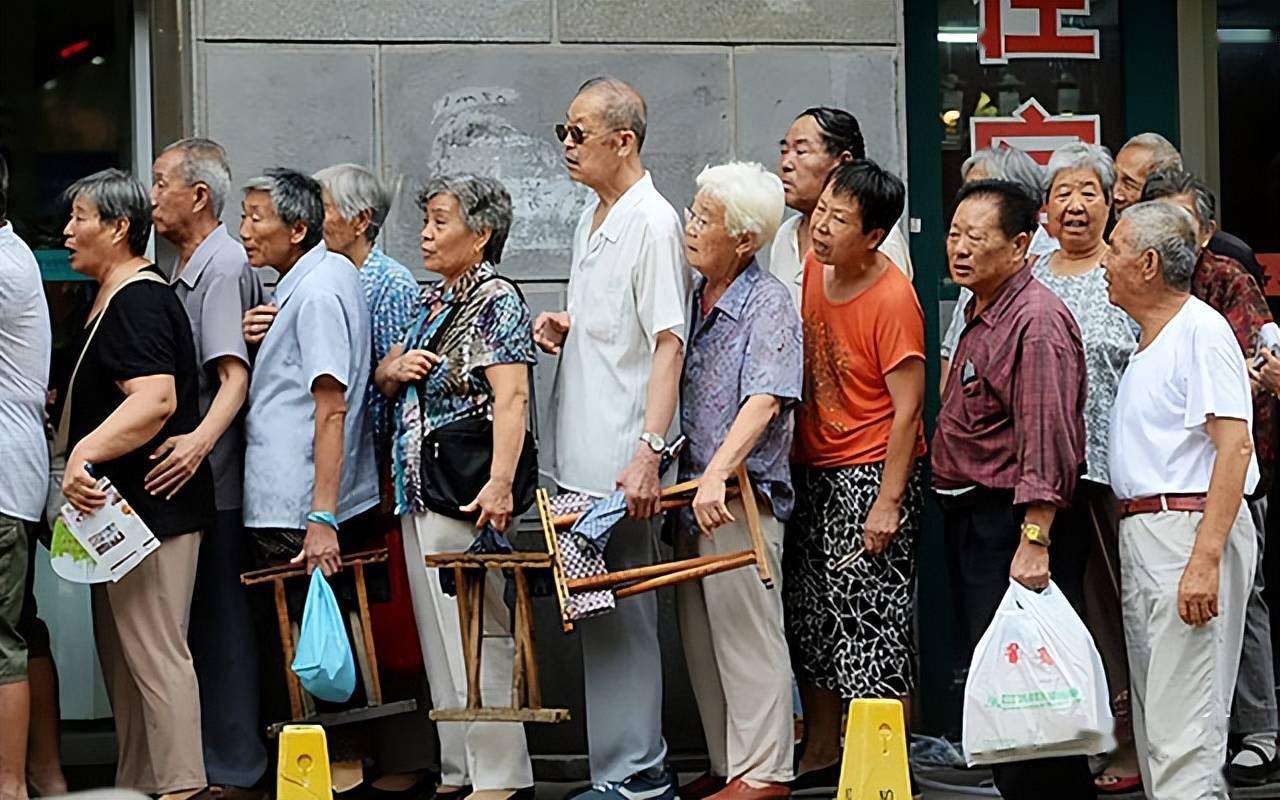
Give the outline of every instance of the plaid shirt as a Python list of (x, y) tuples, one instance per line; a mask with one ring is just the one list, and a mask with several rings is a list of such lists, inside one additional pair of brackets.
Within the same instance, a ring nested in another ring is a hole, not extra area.
[[(1234, 333), (1246, 360), (1251, 360), (1256, 352), (1259, 330), (1273, 319), (1266, 301), (1254, 278), (1238, 261), (1228, 256), (1215, 254), (1206, 249), (1202, 251), (1192, 278), (1191, 293), (1224, 316)], [(1255, 384), (1252, 388), (1254, 409), (1253, 435), (1260, 476), (1256, 494), (1263, 495), (1268, 491), (1275, 459), (1276, 439), (1275, 400), (1265, 388)]]
[(956, 346), (931, 448), (934, 488), (945, 491), (977, 486), (1014, 491), (1014, 504), (1047, 503), (1067, 508), (1085, 460), (1084, 408), (1086, 393), (1086, 368), (1081, 333), (1069, 310), (1053, 292), (1033, 278), (1027, 265), (1004, 284), (980, 315), (966, 308), (967, 323)]

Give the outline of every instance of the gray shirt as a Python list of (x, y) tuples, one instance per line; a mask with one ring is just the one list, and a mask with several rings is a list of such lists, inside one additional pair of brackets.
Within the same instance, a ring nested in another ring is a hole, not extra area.
[(244, 525), (251, 528), (300, 530), (306, 528), (306, 515), (311, 509), (315, 474), (314, 451), (315, 403), (312, 388), (317, 378), (328, 374), (343, 386), (346, 405), (341, 476), (336, 509), (316, 509), (334, 512), (341, 522), (376, 505), (379, 496), (367, 395), (371, 360), (371, 321), (358, 272), (349, 260), (318, 245), (307, 253), (283, 277), (276, 287), (275, 299), (279, 312), (262, 342), (253, 369), (246, 426)]
[(38, 264), (32, 252), (14, 232), (12, 225), (6, 223), (0, 230), (0, 514), (33, 522), (40, 519), (49, 485), (49, 452), (44, 425), (44, 412), (52, 346), (50, 320)]
[[(218, 359), (229, 356), (238, 359), (248, 367), (250, 363), (241, 328), (244, 311), (263, 302), (263, 292), (261, 284), (248, 262), (243, 247), (229, 235), (224, 225), (219, 225), (196, 249), (186, 265), (173, 282), (174, 289), (184, 306), (190, 321), (199, 367), (199, 404), (201, 417), (207, 414), (221, 384), (216, 367)], [(229, 511), (241, 509), (244, 472), (244, 435), (242, 410), (217, 442), (208, 457), (215, 481), (215, 500), (217, 511)]]

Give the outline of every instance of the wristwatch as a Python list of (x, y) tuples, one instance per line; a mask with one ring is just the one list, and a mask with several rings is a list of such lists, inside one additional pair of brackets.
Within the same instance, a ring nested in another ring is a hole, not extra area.
[(639, 436), (639, 440), (646, 444), (654, 453), (660, 453), (665, 449), (666, 443), (663, 437), (658, 434), (645, 431)]
[(1029, 542), (1047, 548), (1050, 544), (1049, 536), (1039, 525), (1032, 523), (1026, 523), (1024, 522), (1021, 527), (1021, 533), (1024, 539)]

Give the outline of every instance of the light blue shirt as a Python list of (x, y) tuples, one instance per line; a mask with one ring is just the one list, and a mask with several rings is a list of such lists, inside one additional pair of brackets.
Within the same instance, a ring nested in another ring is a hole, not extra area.
[(311, 389), (316, 379), (327, 374), (343, 385), (346, 404), (343, 460), (336, 515), (342, 522), (376, 505), (379, 499), (370, 420), (367, 410), (372, 338), (370, 316), (358, 272), (346, 258), (330, 253), (321, 243), (302, 257), (276, 286), (275, 301), (279, 311), (260, 347), (252, 374), (246, 429), (244, 520), (245, 527), (304, 530), (314, 488), (314, 440), (315, 404)]

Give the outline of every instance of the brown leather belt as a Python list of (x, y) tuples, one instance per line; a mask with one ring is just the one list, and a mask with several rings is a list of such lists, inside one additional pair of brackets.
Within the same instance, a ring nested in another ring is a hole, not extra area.
[(1206, 494), (1165, 494), (1120, 501), (1120, 516), (1125, 517), (1140, 514), (1164, 511), (1180, 511), (1203, 512), (1206, 506)]

